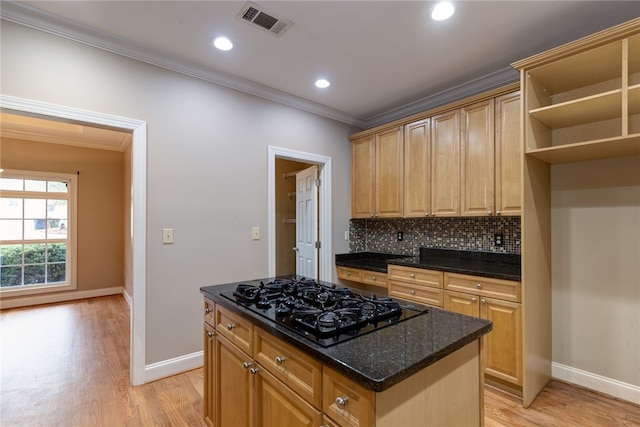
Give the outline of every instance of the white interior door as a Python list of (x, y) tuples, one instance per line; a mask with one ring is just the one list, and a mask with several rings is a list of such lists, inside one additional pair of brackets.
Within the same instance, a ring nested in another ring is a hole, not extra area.
[(307, 278), (318, 279), (318, 249), (315, 244), (318, 240), (318, 188), (316, 184), (317, 180), (318, 170), (317, 165), (296, 173), (296, 247), (295, 247), (297, 259), (296, 264), (296, 274)]

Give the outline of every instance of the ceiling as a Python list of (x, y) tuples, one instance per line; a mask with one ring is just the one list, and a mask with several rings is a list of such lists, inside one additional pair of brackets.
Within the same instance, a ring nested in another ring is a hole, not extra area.
[[(436, 22), (428, 17), (435, 1), (254, 1), (261, 9), (273, 16), (291, 21), (293, 25), (278, 37), (236, 17), (247, 1), (1, 1), (1, 18), (44, 30), (115, 52), (364, 128), (373, 126), (516, 81), (519, 75), (509, 66), (515, 61), (640, 16), (640, 1), (453, 1), (456, 11), (451, 20)], [(210, 38), (225, 34), (235, 45), (233, 50), (225, 52), (211, 48)], [(323, 91), (312, 84), (319, 77), (327, 78), (333, 84)]]

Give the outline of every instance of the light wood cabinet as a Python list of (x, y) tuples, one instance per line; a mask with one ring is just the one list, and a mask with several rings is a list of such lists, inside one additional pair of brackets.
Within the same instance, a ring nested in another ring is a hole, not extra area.
[(485, 375), (504, 381), (519, 387), (522, 386), (523, 371), (522, 342), (523, 333), (522, 324), (521, 283), (517, 282), (479, 277), (450, 273), (445, 273), (444, 309), (493, 321), (493, 331), (485, 336), (485, 342), (483, 352), (485, 360)]
[(251, 384), (252, 378), (250, 370), (253, 366), (253, 362), (250, 356), (241, 350), (220, 334), (217, 334), (214, 339), (215, 355), (215, 386), (214, 396), (215, 426), (251, 427), (251, 397), (252, 389)]
[(215, 334), (215, 328), (205, 321), (204, 326), (204, 385), (203, 395), (204, 399), (203, 403), (204, 419), (205, 423), (210, 427), (215, 426), (215, 403), (216, 397), (215, 390), (216, 378), (215, 373), (216, 359), (216, 351), (215, 347), (216, 343)]
[(461, 113), (461, 216), (485, 216), (494, 214), (495, 208), (495, 160), (494, 99), (489, 99), (482, 102), (463, 107)]
[(387, 288), (387, 275), (388, 274), (374, 271), (352, 268), (351, 267), (337, 266), (337, 275), (339, 279), (348, 280), (353, 282), (362, 283), (369, 285)]
[(521, 72), (521, 83), (524, 94), (524, 141), (527, 155), (551, 164), (619, 156), (640, 154), (640, 17), (600, 33), (520, 61), (512, 65)]
[(389, 296), (435, 306), (442, 307), (443, 303), (443, 272), (403, 266), (393, 265), (389, 265), (388, 270), (388, 292)]
[(431, 175), (431, 216), (460, 216), (460, 110), (454, 110), (435, 116), (431, 118), (431, 136), (432, 152)]
[(352, 218), (392, 218), (403, 217), (403, 177), (404, 159), (402, 126), (392, 128), (352, 141), (351, 164), (351, 190)]
[(499, 96), (495, 100), (495, 215), (521, 215), (522, 157), (522, 146), (520, 134), (520, 114), (521, 102), (520, 91)]
[(323, 409), (324, 413), (342, 427), (374, 426), (375, 422), (374, 392), (367, 390), (348, 378), (332, 369), (325, 367), (323, 374)]
[(431, 212), (431, 169), (432, 165), (431, 158), (431, 120), (427, 118), (405, 126), (404, 134), (405, 138), (404, 144), (405, 154), (404, 177), (404, 211), (405, 217), (422, 217), (429, 216)]

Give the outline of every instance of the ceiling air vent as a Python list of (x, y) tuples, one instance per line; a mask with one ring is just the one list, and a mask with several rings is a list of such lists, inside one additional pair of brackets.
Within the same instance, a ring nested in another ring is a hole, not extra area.
[(285, 19), (274, 17), (271, 13), (266, 13), (262, 7), (252, 2), (247, 2), (243, 7), (237, 16), (238, 18), (262, 29), (276, 36), (282, 35), (289, 27), (293, 25), (293, 22)]

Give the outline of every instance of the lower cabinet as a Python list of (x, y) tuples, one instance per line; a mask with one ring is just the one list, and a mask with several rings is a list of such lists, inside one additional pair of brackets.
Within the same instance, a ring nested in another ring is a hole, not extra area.
[(389, 296), (435, 306), (443, 307), (443, 272), (403, 266), (393, 265), (388, 265), (388, 292)]
[(348, 267), (338, 266), (337, 268), (338, 278), (342, 279), (374, 286), (387, 288), (387, 274), (368, 270), (358, 269)]
[[(518, 386), (522, 387), (522, 305), (520, 301), (520, 282), (508, 281), (456, 274), (445, 273), (444, 309), (493, 321), (493, 330), (485, 336), (484, 350), (485, 370), (488, 379), (492, 378)], [(501, 295), (504, 299), (490, 297), (486, 295)], [(453, 288), (457, 291), (449, 290)]]

